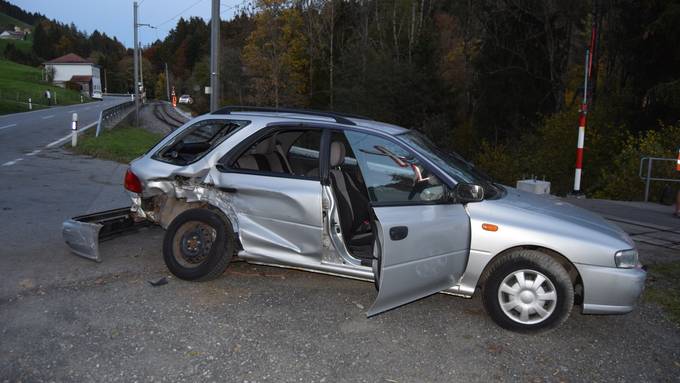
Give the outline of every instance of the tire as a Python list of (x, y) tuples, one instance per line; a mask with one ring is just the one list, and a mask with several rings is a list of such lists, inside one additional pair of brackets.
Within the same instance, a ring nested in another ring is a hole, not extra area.
[(231, 223), (224, 217), (208, 209), (198, 208), (185, 211), (178, 215), (167, 228), (163, 243), (163, 255), (165, 263), (171, 273), (180, 279), (194, 281), (205, 281), (217, 278), (222, 275), (234, 255), (235, 247), (235, 239)]
[[(503, 328), (514, 331), (528, 333), (544, 332), (555, 328), (561, 324), (568, 318), (574, 303), (574, 288), (568, 273), (561, 264), (546, 254), (533, 250), (518, 250), (507, 255), (495, 262), (487, 271), (483, 291), (483, 302), (486, 309), (493, 321)], [(537, 279), (541, 279), (538, 286), (533, 286)]]

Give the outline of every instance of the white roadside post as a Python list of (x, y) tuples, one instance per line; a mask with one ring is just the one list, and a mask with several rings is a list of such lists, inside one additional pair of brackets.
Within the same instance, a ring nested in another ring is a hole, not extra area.
[(73, 113), (72, 118), (72, 123), (71, 127), (72, 131), (72, 147), (76, 147), (77, 145), (77, 139), (78, 119), (78, 115), (77, 113)]
[(80, 102), (83, 103), (83, 97), (84, 96), (80, 95)]
[(28, 109), (31, 110), (32, 110), (32, 100), (29, 96), (28, 101)]

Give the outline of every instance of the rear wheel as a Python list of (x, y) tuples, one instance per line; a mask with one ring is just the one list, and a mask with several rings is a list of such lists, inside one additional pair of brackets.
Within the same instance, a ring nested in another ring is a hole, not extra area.
[(555, 328), (568, 318), (574, 303), (574, 293), (573, 286), (567, 272), (561, 264), (546, 254), (532, 250), (519, 250), (505, 256), (491, 266), (487, 273), (483, 293), (483, 299), (486, 310), (497, 324), (506, 329), (523, 332), (534, 332), (545, 331)]
[(223, 274), (233, 255), (235, 246), (234, 234), (230, 222), (225, 218), (210, 210), (199, 208), (185, 211), (177, 216), (169, 226), (165, 234), (163, 246), (163, 254), (166, 265), (173, 275), (181, 279), (203, 281), (216, 278)]

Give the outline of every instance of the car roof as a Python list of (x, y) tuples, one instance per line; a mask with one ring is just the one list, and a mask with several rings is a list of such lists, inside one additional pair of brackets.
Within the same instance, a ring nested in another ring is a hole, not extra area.
[(388, 134), (395, 135), (407, 132), (409, 129), (400, 126), (382, 122), (373, 120), (353, 119), (358, 126), (370, 129), (381, 131)]
[(322, 111), (316, 111), (300, 109), (282, 109), (250, 107), (225, 107), (212, 113), (212, 115), (253, 116), (257, 116), (269, 118), (279, 118), (291, 121), (309, 121), (328, 122), (335, 123), (347, 126), (354, 126), (366, 129), (379, 131), (386, 134), (395, 135), (409, 131), (406, 128), (392, 124), (376, 121), (365, 117), (342, 113)]

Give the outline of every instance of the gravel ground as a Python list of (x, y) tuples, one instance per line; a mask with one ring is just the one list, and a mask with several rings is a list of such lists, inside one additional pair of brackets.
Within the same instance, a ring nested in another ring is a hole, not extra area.
[(163, 102), (157, 101), (149, 101), (140, 108), (140, 126), (154, 133), (165, 135), (172, 131), (175, 127), (160, 120), (154, 113), (154, 109), (158, 107), (162, 108), (165, 113), (170, 114), (177, 119), (181, 121), (186, 121), (186, 117), (173, 110), (174, 109)]
[[(376, 294), (371, 283), (234, 262), (220, 279), (204, 283), (192, 283), (170, 278), (165, 286), (153, 287), (147, 282), (167, 275), (160, 253), (163, 231), (155, 228), (106, 242), (102, 247), (103, 263), (96, 263), (71, 255), (60, 240), (60, 222), (66, 217), (103, 207), (116, 207), (126, 198), (118, 186), (124, 166), (52, 151), (0, 172), (0, 235), (6, 242), (0, 250), (0, 343), (0, 382), (83, 381), (251, 382), (282, 381), (355, 382), (548, 381), (582, 382), (589, 381), (636, 382), (680, 381), (680, 328), (668, 321), (659, 306), (643, 302), (633, 313), (623, 316), (584, 316), (575, 308), (569, 320), (554, 332), (536, 336), (521, 335), (501, 330), (486, 316), (479, 298), (465, 299), (438, 294), (369, 319), (364, 316)], [(666, 258), (652, 246), (641, 246), (642, 260)]]
[[(12, 293), (0, 299), (0, 376), (10, 381), (295, 381), (419, 382), (424, 381), (671, 381), (680, 379), (680, 333), (657, 306), (644, 304), (627, 316), (584, 316), (575, 311), (565, 325), (550, 333), (537, 336), (519, 335), (499, 329), (485, 314), (479, 298), (463, 299), (439, 294), (367, 320), (365, 313), (375, 295), (372, 284), (309, 273), (238, 263), (232, 264), (222, 278), (208, 283), (192, 283), (169, 278), (169, 284), (154, 288), (147, 282), (166, 275), (159, 252), (163, 231), (157, 228), (105, 243), (103, 264), (97, 264), (62, 253), (57, 258), (76, 267), (107, 268), (107, 272), (89, 278), (59, 279), (37, 286), (26, 280)], [(140, 269), (116, 270), (121, 261)]]

